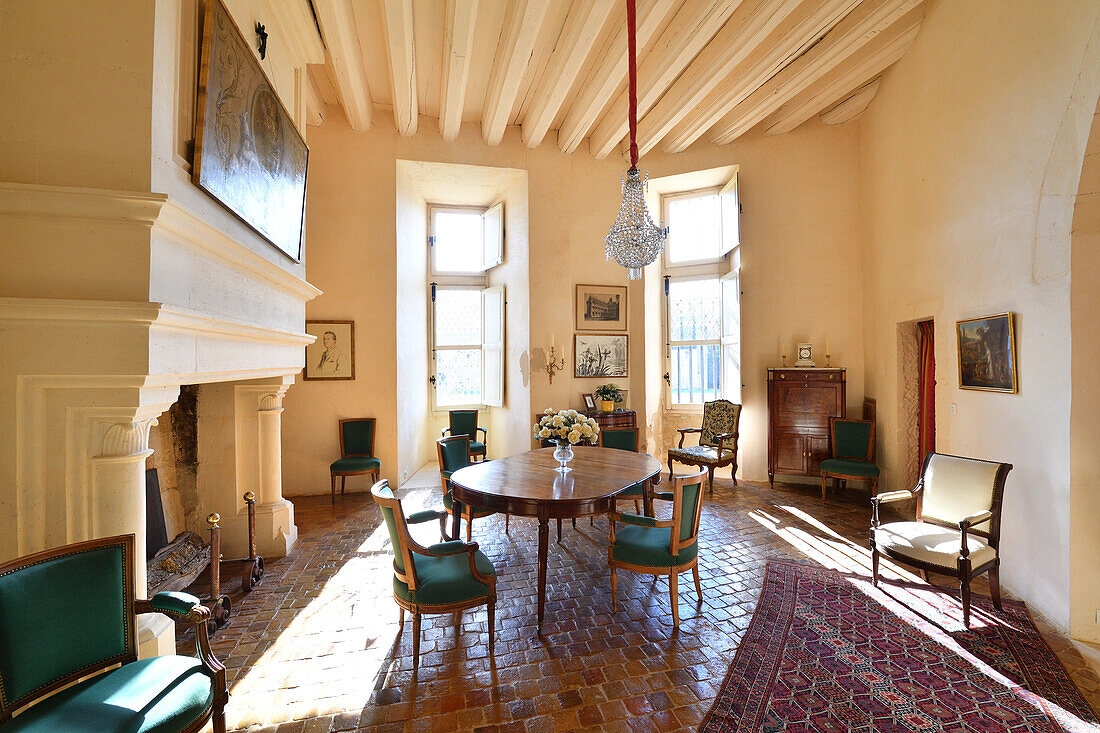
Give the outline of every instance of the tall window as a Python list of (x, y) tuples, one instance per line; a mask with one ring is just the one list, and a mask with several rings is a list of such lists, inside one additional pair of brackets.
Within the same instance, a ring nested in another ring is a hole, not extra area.
[(447, 408), (462, 406), (501, 406), (503, 402), (504, 286), (488, 287), (487, 270), (503, 260), (503, 208), (498, 204), (485, 210), (436, 207), (430, 209), (430, 269), (435, 280), (430, 283), (432, 322), (430, 344), (435, 408)]
[(670, 404), (674, 406), (698, 405), (722, 397), (740, 402), (740, 326), (738, 269), (739, 259), (739, 209), (735, 178), (725, 187), (664, 196), (665, 218), (669, 226), (669, 238), (666, 250), (666, 331)]

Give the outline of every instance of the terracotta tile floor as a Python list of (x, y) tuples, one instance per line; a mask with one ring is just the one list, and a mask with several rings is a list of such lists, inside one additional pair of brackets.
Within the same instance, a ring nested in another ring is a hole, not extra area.
[[(231, 691), (228, 720), (231, 729), (254, 731), (558, 731), (583, 729), (650, 731), (695, 730), (709, 708), (753, 611), (762, 582), (765, 557), (782, 556), (870, 574), (866, 539), (869, 512), (865, 496), (853, 490), (822, 502), (811, 486), (776, 487), (742, 482), (736, 489), (728, 478), (719, 481), (703, 508), (699, 557), (704, 599), (699, 605), (689, 574), (680, 579), (680, 629), (672, 630), (667, 580), (620, 572), (618, 613), (612, 613), (606, 560), (607, 524), (603, 518), (566, 527), (561, 545), (551, 539), (546, 622), (541, 637), (535, 632), (537, 523), (530, 518), (513, 518), (507, 535), (502, 516), (475, 520), (474, 538), (495, 564), (499, 577), (495, 656), (489, 657), (485, 609), (424, 618), (419, 676), (411, 673), (411, 622), (400, 632), (391, 586), (392, 553), (381, 515), (366, 493), (350, 493), (331, 507), (327, 496), (294, 498), (300, 537), (294, 556), (268, 563), (267, 578), (249, 595), (232, 592), (235, 612), (230, 624), (217, 634), (213, 649), (228, 667)], [(1039, 619), (1039, 626), (1092, 706), (1100, 708), (1100, 681), (1069, 641), (1055, 634)], [(430, 471), (420, 487), (402, 490), (406, 513), (438, 503), (439, 491)], [(435, 523), (413, 528), (419, 542), (436, 542)], [(194, 639), (181, 635), (180, 648), (190, 653)]]

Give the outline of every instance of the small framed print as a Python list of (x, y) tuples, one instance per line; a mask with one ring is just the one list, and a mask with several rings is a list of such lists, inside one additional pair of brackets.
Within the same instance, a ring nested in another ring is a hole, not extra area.
[(627, 331), (627, 287), (584, 284), (576, 284), (575, 309), (576, 330), (581, 331)]
[(582, 393), (582, 397), (585, 405), (586, 410), (590, 411), (594, 411), (596, 408), (594, 397), (592, 393)]
[(624, 334), (574, 334), (575, 377), (628, 377), (628, 336)]
[(957, 322), (957, 334), (960, 388), (978, 390), (1018, 393), (1013, 316), (1012, 312), (965, 320)]
[(354, 362), (354, 321), (306, 321), (306, 333), (317, 338), (314, 343), (306, 347), (305, 366), (303, 377), (306, 380), (353, 380), (355, 375)]

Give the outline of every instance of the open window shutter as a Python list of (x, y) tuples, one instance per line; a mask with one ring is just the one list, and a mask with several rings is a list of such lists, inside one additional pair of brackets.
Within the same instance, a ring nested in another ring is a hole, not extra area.
[(487, 407), (503, 407), (504, 379), (504, 335), (505, 299), (503, 286), (495, 286), (482, 290), (482, 401)]
[(722, 228), (722, 238), (720, 255), (724, 256), (740, 244), (740, 234), (739, 225), (740, 209), (738, 187), (738, 175), (736, 171), (720, 192), (720, 197)]
[(503, 262), (504, 224), (503, 203), (499, 201), (482, 214), (483, 222), (483, 269), (486, 270)]
[(735, 403), (741, 404), (741, 327), (739, 269), (735, 269), (721, 279), (722, 322), (721, 343), (721, 384), (723, 397)]

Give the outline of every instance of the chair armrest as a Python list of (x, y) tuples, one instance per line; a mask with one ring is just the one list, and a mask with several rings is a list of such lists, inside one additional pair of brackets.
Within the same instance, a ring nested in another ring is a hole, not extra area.
[(888, 503), (913, 498), (913, 493), (909, 490), (900, 490), (896, 491), (886, 492), (871, 497), (872, 504)]
[(210, 646), (209, 631), (211, 617), (210, 610), (201, 604), (197, 597), (181, 592), (163, 592), (156, 594), (152, 600), (135, 599), (135, 614), (154, 613), (163, 613), (174, 616), (179, 616), (193, 623), (195, 631), (197, 657), (214, 680), (213, 689), (215, 705), (224, 706), (228, 699), (228, 690), (225, 667), (213, 653)]
[(659, 528), (672, 526), (672, 520), (659, 520), (654, 517), (650, 517), (626, 513), (622, 513), (615, 518), (625, 523), (645, 527), (655, 527)]
[(441, 430), (441, 437), (446, 437), (446, 435), (451, 431), (450, 427), (448, 427)]
[(993, 512), (989, 510), (985, 510), (968, 516), (961, 520), (959, 523), (960, 530), (964, 531), (975, 525), (984, 523), (993, 517)]
[(410, 542), (412, 551), (417, 554), (434, 557), (442, 557), (467, 552), (472, 554), (478, 550), (479, 546), (477, 542), (466, 543), (460, 540), (452, 540), (425, 547)]
[(487, 439), (487, 431), (485, 428), (481, 427), (477, 427), (475, 430), (475, 436), (477, 431), (481, 431), (483, 435), (483, 441), (484, 443)]
[(655, 492), (652, 496), (653, 499), (658, 499), (668, 501), (674, 501), (674, 492), (664, 491), (660, 492)]
[[(738, 433), (724, 433), (714, 437), (718, 445), (717, 452), (717, 459), (721, 461), (723, 449), (730, 451), (736, 451), (736, 446), (738, 435)], [(731, 446), (727, 447), (723, 444), (728, 440), (731, 440), (732, 444)]]
[(167, 591), (158, 593), (148, 601), (150, 612), (156, 612), (181, 618), (188, 618), (196, 606), (201, 607), (201, 602), (199, 598), (190, 594), (176, 591)]
[(680, 435), (678, 446), (679, 448), (683, 447), (684, 440), (687, 434), (694, 433), (701, 433), (703, 429), (699, 428), (680, 428), (676, 430)]
[(447, 517), (447, 512), (440, 510), (422, 510), (406, 516), (406, 522), (409, 524), (417, 524), (437, 519)]

